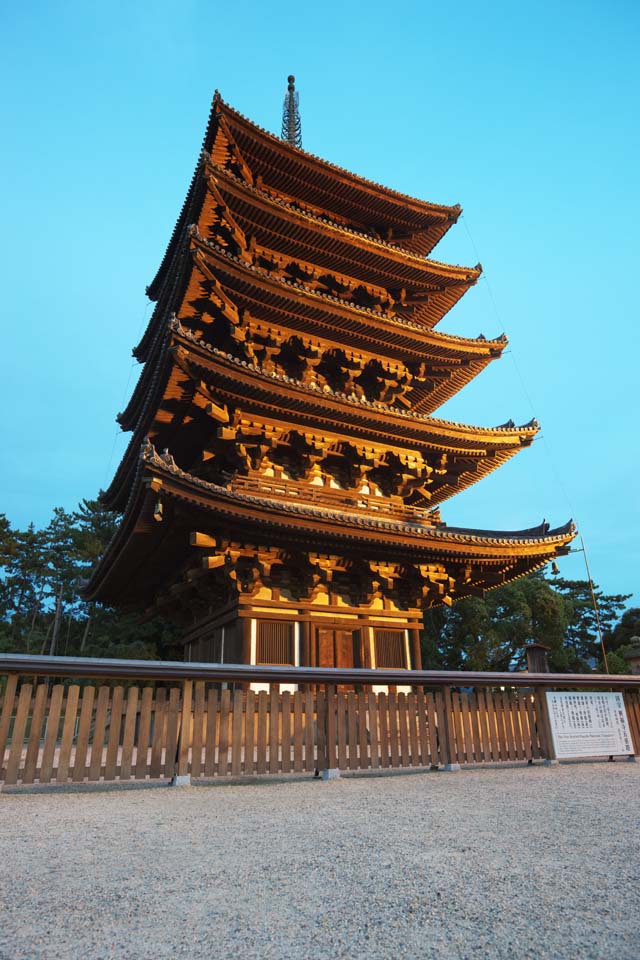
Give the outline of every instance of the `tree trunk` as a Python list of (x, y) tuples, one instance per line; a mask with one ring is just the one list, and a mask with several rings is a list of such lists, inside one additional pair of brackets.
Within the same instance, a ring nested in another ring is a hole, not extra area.
[(63, 584), (61, 583), (56, 602), (56, 606), (54, 623), (49, 652), (49, 656), (54, 656), (60, 627), (62, 608), (62, 602)]
[(81, 642), (80, 647), (80, 654), (83, 654), (88, 637), (94, 608), (94, 604), (91, 604), (90, 608), (90, 612), (87, 619)]

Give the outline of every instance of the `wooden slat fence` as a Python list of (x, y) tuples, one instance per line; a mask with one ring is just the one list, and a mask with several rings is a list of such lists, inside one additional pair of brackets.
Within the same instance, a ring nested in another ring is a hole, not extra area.
[[(256, 693), (240, 682), (234, 685), (200, 679), (131, 681), (41, 678), (10, 673), (0, 680), (0, 782), (15, 784), (155, 780), (190, 775), (191, 779), (313, 772), (331, 768), (349, 771), (531, 761), (552, 756), (542, 687), (496, 687), (412, 686), (409, 692), (374, 692), (371, 685), (310, 685), (297, 692), (280, 692), (278, 683)], [(625, 698), (635, 752), (640, 755), (640, 685), (625, 687)]]

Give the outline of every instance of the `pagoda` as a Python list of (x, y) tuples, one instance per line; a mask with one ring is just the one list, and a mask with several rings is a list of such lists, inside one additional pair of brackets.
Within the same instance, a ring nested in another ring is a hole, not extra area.
[(297, 95), (290, 77), (281, 139), (256, 126), (215, 94), (199, 162), (160, 268), (146, 292), (156, 307), (134, 355), (145, 367), (119, 421), (132, 438), (102, 503), (123, 515), (120, 527), (85, 589), (87, 598), (170, 618), (182, 627), (186, 660), (352, 667), (421, 668), (420, 640), (424, 609), (479, 594), (533, 571), (565, 552), (575, 533), (572, 523), (551, 531), (547, 524), (511, 533), (450, 527), (441, 520), (439, 505), (496, 469), (533, 440), (538, 423), (477, 427), (436, 418), (433, 413), (505, 350), (506, 337), (468, 339), (435, 331), (438, 323), (478, 279), (482, 267), (453, 266), (430, 259), (433, 248), (460, 216), (461, 208), (419, 201), (355, 175), (301, 150)]

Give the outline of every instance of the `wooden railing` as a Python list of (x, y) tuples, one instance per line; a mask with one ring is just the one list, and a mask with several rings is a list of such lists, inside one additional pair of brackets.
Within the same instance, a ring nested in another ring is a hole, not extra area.
[[(437, 766), (447, 768), (466, 763), (496, 763), (554, 758), (544, 692), (548, 689), (623, 690), (635, 753), (640, 753), (640, 677), (618, 676), (300, 668), (2, 655), (0, 659), (0, 779), (7, 784), (188, 778)], [(269, 686), (257, 692), (250, 687), (256, 684)], [(281, 685), (294, 685), (294, 690), (281, 689)]]

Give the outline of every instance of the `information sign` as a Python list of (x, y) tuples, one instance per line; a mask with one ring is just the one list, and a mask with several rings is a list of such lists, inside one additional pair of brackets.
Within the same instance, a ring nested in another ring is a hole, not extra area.
[(600, 692), (547, 692), (546, 696), (555, 751), (557, 759), (602, 756), (625, 755), (634, 753), (624, 701), (622, 693)]

